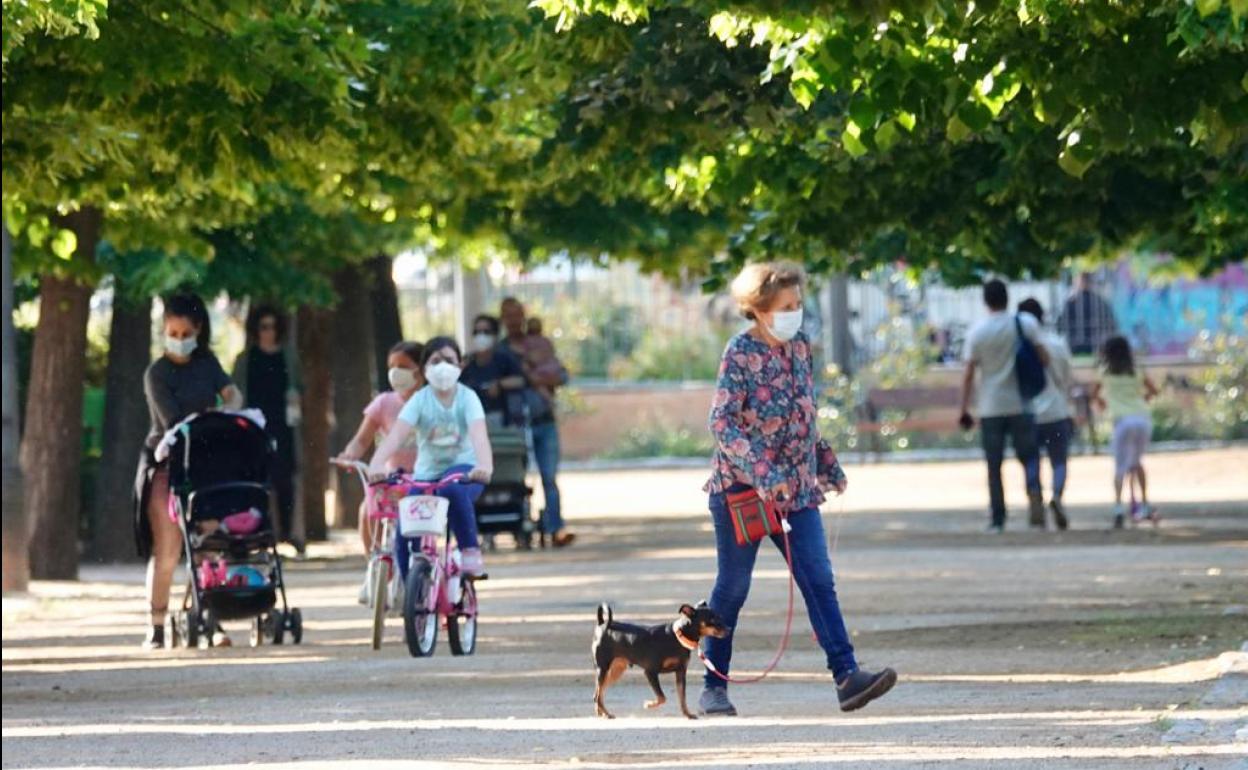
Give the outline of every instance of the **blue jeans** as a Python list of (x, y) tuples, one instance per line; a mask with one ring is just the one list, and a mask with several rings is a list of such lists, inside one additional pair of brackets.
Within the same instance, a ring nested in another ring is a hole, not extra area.
[[(479, 548), (478, 532), (474, 504), (483, 491), (483, 485), (475, 483), (466, 484), (456, 483), (443, 488), (435, 494), (449, 500), (448, 515), (448, 522), (460, 549)], [(395, 539), (395, 556), (402, 578), (406, 579), (409, 567), (411, 543), (419, 541), (407, 539), (398, 533)], [(443, 473), (439, 480), (455, 474), (465, 474), (473, 468), (467, 465), (454, 466)]]
[(1006, 438), (1009, 437), (1018, 459), (1024, 466), (1028, 493), (1040, 493), (1037, 438), (1034, 417), (1028, 413), (1013, 415), (981, 418), (981, 438), (988, 466), (988, 478), (992, 524), (1003, 526), (1006, 518), (1006, 512), (1001, 472), (1001, 468), (1004, 458)]
[(556, 480), (560, 455), (559, 433), (556, 421), (550, 421), (530, 426), (535, 460), (539, 470), (543, 487), (545, 502), (545, 510), (542, 519), (542, 528), (545, 533), (552, 534), (559, 532), (565, 526), (561, 514), (560, 495)]
[(1039, 444), (1046, 449), (1052, 471), (1052, 496), (1056, 499), (1061, 499), (1066, 482), (1069, 448), (1073, 432), (1073, 421), (1068, 418), (1063, 420), (1037, 424), (1037, 435)]
[[(832, 567), (820, 514), (816, 508), (804, 508), (788, 515), (792, 529), (789, 539), (794, 576), (805, 603), (810, 623), (827, 658), (827, 666), (838, 680), (857, 670), (858, 666), (837, 598)], [(723, 494), (711, 494), (709, 502), (716, 538), (718, 571), (709, 604), (727, 626), (735, 630), (741, 609), (747, 598), (759, 543), (737, 546), (729, 512)], [(706, 656), (721, 673), (728, 674), (732, 655), (733, 634), (723, 639), (705, 638)], [(726, 687), (727, 683), (707, 670), (704, 681), (707, 688)], [(772, 541), (783, 555), (783, 536), (773, 536)], [(733, 487), (733, 493), (746, 487)]]

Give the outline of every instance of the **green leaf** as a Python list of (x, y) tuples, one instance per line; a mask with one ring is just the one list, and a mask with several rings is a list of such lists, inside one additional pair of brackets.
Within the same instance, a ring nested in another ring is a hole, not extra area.
[(1231, 9), (1232, 15), (1236, 20), (1240, 19), (1248, 15), (1248, 0), (1229, 0), (1229, 4)]
[(1202, 17), (1206, 17), (1218, 11), (1222, 5), (1221, 0), (1196, 0), (1196, 8)]
[(68, 229), (60, 229), (53, 237), (50, 244), (50, 248), (54, 255), (60, 259), (68, 261), (72, 258), (77, 248), (77, 241), (75, 233)]
[(871, 100), (864, 98), (859, 98), (854, 100), (849, 109), (850, 115), (858, 126), (862, 128), (869, 128), (874, 126), (878, 113), (877, 109)]
[(898, 138), (898, 131), (896, 122), (889, 120), (881, 124), (874, 133), (875, 143), (881, 150), (886, 151), (890, 149), (896, 142)]
[(1058, 160), (1059, 167), (1065, 172), (1073, 177), (1081, 179), (1091, 164), (1091, 160), (1084, 160), (1079, 157), (1074, 148), (1068, 146), (1059, 153)]
[(993, 114), (987, 107), (977, 102), (973, 103), (968, 102), (959, 107), (957, 114), (961, 121), (972, 131), (976, 133), (981, 132), (989, 126), (993, 119)]
[(895, 119), (897, 123), (909, 132), (913, 132), (916, 124), (916, 117), (913, 113), (907, 112), (902, 112), (897, 115)]
[(842, 145), (848, 154), (855, 158), (861, 157), (867, 153), (868, 149), (858, 136), (847, 127), (841, 136)]
[(960, 142), (969, 137), (974, 132), (955, 114), (949, 118), (946, 127), (946, 133), (951, 142)]

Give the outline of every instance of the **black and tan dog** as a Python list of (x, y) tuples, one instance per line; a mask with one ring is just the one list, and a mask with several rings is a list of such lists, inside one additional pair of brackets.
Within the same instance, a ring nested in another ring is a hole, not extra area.
[(682, 605), (675, 622), (654, 626), (642, 626), (614, 622), (610, 605), (602, 604), (598, 610), (598, 623), (591, 648), (597, 672), (594, 700), (597, 715), (614, 718), (606, 708), (603, 701), (606, 689), (617, 681), (628, 667), (637, 666), (643, 670), (656, 698), (645, 703), (645, 708), (657, 708), (666, 702), (658, 677), (662, 673), (674, 673), (681, 712), (690, 719), (697, 719), (686, 704), (686, 678), (689, 659), (703, 636), (726, 637), (729, 631), (704, 601), (695, 606)]

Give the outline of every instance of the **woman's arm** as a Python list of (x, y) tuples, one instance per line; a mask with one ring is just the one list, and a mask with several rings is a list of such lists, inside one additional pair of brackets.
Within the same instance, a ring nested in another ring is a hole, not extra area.
[(1102, 384), (1099, 380), (1093, 382), (1091, 388), (1090, 401), (1100, 409), (1103, 411), (1108, 407), (1101, 395), (1102, 388)]
[(469, 472), (469, 479), (482, 483), (488, 483), (492, 477), (494, 466), (493, 468), (492, 448), (489, 440), (487, 425), (484, 419), (477, 419), (470, 422), (468, 428), (470, 441), (477, 459), (476, 467)]
[(1142, 374), (1142, 381), (1145, 393), (1144, 394), (1146, 401), (1152, 401), (1160, 392), (1155, 384), (1147, 374)]
[(369, 478), (383, 478), (386, 474), (386, 464), (394, 454), (404, 443), (414, 428), (412, 424), (400, 418), (394, 424), (376, 450), (369, 465)]
[(360, 460), (372, 445), (379, 428), (378, 423), (371, 417), (366, 415), (362, 421), (356, 433), (337, 457), (344, 460), (353, 461)]

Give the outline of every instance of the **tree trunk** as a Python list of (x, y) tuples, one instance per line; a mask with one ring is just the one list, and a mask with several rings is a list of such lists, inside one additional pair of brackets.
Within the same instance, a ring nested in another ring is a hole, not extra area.
[(328, 483), (330, 425), (332, 402), (331, 355), (330, 349), (333, 318), (333, 312), (328, 309), (301, 307), (297, 317), (297, 346), (303, 374), (301, 441), (301, 472), (300, 477), (304, 538), (307, 542), (327, 540), (328, 535), (324, 498)]
[(371, 275), (369, 290), (372, 313), (373, 345), (375, 360), (375, 376), (374, 389), (380, 391), (388, 388), (387, 373), (387, 361), (389, 349), (398, 342), (404, 339), (400, 314), (397, 288), (393, 279), (393, 259), (385, 254), (380, 254), (370, 260), (368, 265)]
[[(334, 281), (340, 300), (334, 312), (332, 364), (333, 378), (334, 431), (332, 444), (335, 450), (343, 448), (353, 435), (361, 419), (362, 412), (373, 395), (375, 378), (372, 337), (372, 314), (370, 310), (370, 294), (363, 267), (354, 266), (338, 271)], [(339, 476), (336, 495), (337, 521), (340, 526), (355, 528), (358, 524), (358, 509), (363, 497), (362, 490), (353, 478)]]
[(102, 454), (99, 465), (92, 525), (90, 557), (102, 562), (132, 561), (136, 559), (132, 523), (133, 511), (132, 494), (137, 461), (149, 426), (149, 417), (144, 392), (144, 373), (150, 362), (152, 339), (151, 299), (132, 300), (123, 296), (123, 285), (115, 282), (105, 389), (105, 409), (102, 430)]
[[(87, 324), (92, 287), (71, 277), (44, 275), (41, 279), (39, 319), (35, 333), (21, 454), (25, 485), (24, 504), (25, 517), (31, 533), (29, 548), (31, 576), (37, 579), (77, 579), (79, 554), (83, 397)], [(99, 209), (85, 208), (59, 219), (60, 226), (71, 229), (77, 237), (77, 248), (72, 260), (83, 265), (93, 262), (102, 219)]]
[(28, 558), (28, 535), (22, 500), (23, 485), (19, 454), (20, 430), (18, 415), (18, 376), (16, 332), (13, 321), (14, 281), (10, 238), (6, 222), (3, 227), (3, 285), (0, 289), (3, 298), (2, 379), (3, 427), (3, 492), (2, 589), (5, 594), (27, 590), (30, 574)]

